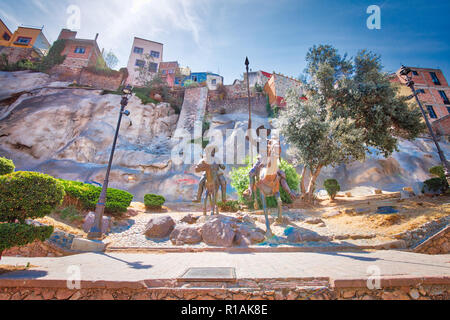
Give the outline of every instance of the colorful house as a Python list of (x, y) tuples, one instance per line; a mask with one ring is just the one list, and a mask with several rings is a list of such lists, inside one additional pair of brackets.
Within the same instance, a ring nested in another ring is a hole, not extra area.
[[(410, 67), (412, 71), (412, 79), (415, 83), (415, 87), (419, 94), (418, 96), (420, 101), (421, 101), (430, 121), (433, 122), (445, 117), (450, 114), (450, 87), (442, 71), (438, 69)], [(400, 70), (398, 70), (395, 74), (391, 75), (391, 82), (394, 83), (400, 84), (400, 90), (399, 94), (405, 96), (410, 96), (412, 93), (410, 88), (405, 85), (404, 81), (399, 74)]]
[(159, 66), (159, 72), (162, 79), (165, 80), (169, 87), (173, 88), (175, 86), (181, 86), (181, 81), (182, 77), (180, 71), (179, 65), (177, 61), (172, 61), (174, 62), (161, 62)]
[[(134, 39), (132, 48), (128, 62), (127, 69), (128, 67), (129, 76), (127, 82), (129, 84), (136, 86), (142, 85), (139, 80), (139, 70), (143, 67), (148, 68), (150, 75), (156, 75), (158, 72), (160, 63), (163, 61), (163, 50), (164, 44), (136, 37)], [(151, 59), (146, 59), (148, 57)]]
[(184, 86), (187, 82), (192, 82), (206, 85), (207, 86), (209, 90), (218, 90), (216, 89), (220, 86), (219, 85), (223, 84), (223, 77), (217, 74), (212, 73), (208, 72), (195, 72), (184, 78), (182, 86)]
[(58, 38), (58, 40), (65, 39), (65, 47), (61, 55), (66, 55), (66, 58), (61, 66), (61, 67), (71, 69), (74, 71), (87, 67), (95, 66), (100, 58), (103, 62), (103, 57), (97, 42), (98, 34), (96, 34), (95, 39), (82, 39), (76, 38), (77, 32), (66, 29), (62, 29)]
[(9, 46), (9, 44), (13, 34), (3, 21), (0, 18), (0, 46), (5, 46), (5, 47)]
[(25, 27), (20, 26), (11, 37), (8, 47), (12, 47), (27, 48), (32, 48), (41, 56), (45, 56), (50, 48), (50, 44), (47, 39), (43, 33), (43, 28)]
[(264, 90), (267, 94), (269, 98), (269, 102), (271, 106), (283, 107), (287, 105), (285, 100), (288, 90), (294, 89), (301, 97), (304, 94), (302, 82), (296, 79), (279, 74), (274, 73), (264, 86)]

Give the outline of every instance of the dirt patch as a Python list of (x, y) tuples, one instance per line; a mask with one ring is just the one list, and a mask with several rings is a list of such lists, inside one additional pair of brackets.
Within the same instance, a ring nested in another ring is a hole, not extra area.
[(12, 272), (28, 270), (29, 268), (33, 268), (37, 267), (30, 264), (29, 264), (25, 266), (20, 266), (4, 265), (0, 265), (0, 275)]

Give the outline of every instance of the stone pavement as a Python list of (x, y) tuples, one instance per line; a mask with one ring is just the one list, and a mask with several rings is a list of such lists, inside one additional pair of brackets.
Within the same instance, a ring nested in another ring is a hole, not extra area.
[(441, 255), (433, 256), (401, 251), (375, 251), (373, 252), (344, 252), (322, 253), (303, 252), (289, 253), (238, 253), (216, 252), (190, 253), (145, 254), (133, 253), (114, 253), (100, 254), (90, 253), (57, 258), (27, 258), (3, 257), (0, 261), (0, 265), (25, 265), (29, 262), (33, 266), (28, 270), (0, 275), (0, 285), (7, 280), (66, 280), (71, 273), (69, 267), (74, 266), (80, 267), (82, 281), (140, 282), (144, 280), (173, 279), (179, 278), (189, 267), (235, 267), (237, 279), (288, 279), (327, 278), (335, 280), (366, 279), (371, 276), (374, 269), (379, 270), (382, 278), (433, 278), (449, 282), (450, 278), (450, 255)]

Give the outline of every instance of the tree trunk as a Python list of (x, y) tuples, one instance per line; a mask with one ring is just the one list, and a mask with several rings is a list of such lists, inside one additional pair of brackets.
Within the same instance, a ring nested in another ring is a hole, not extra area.
[(307, 170), (307, 166), (305, 165), (303, 169), (302, 174), (301, 180), (300, 182), (301, 194), (305, 194), (306, 193), (305, 182), (305, 178)]
[(323, 167), (323, 165), (319, 165), (315, 170), (310, 169), (311, 171), (311, 176), (307, 192), (305, 197), (307, 201), (312, 201), (317, 179)]

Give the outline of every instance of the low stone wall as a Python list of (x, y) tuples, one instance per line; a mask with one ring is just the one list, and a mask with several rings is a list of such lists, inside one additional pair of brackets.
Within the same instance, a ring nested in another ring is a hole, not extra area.
[[(218, 100), (210, 100), (207, 107), (209, 112), (214, 113), (228, 114), (233, 113), (244, 113), (248, 112), (248, 98), (247, 97), (243, 98), (239, 98)], [(263, 115), (267, 116), (266, 104), (267, 102), (266, 97), (262, 95), (259, 95), (255, 97), (251, 97), (250, 101), (252, 108), (252, 112), (259, 115)]]
[(439, 254), (450, 254), (450, 226), (447, 226), (442, 230), (419, 245), (414, 249), (414, 252), (434, 255)]
[(105, 74), (96, 73), (87, 68), (82, 69), (78, 83), (81, 85), (84, 85), (107, 90), (111, 90), (113, 91), (118, 89), (123, 83), (126, 78), (124, 74), (118, 71), (110, 73), (109, 75)]
[(64, 256), (63, 251), (50, 243), (45, 242), (36, 241), (28, 245), (20, 247), (14, 247), (4, 251), (2, 256), (17, 257), (17, 256), (24, 257), (59, 257)]
[[(382, 289), (369, 290), (366, 285), (366, 280), (343, 280), (331, 282), (328, 286), (324, 286), (322, 280), (311, 280), (306, 283), (302, 280), (287, 279), (273, 280), (268, 279), (254, 280), (240, 280), (238, 284), (243, 288), (228, 288), (222, 283), (209, 283), (210, 287), (206, 288), (201, 287), (193, 288), (188, 283), (182, 287), (169, 287), (157, 286), (165, 284), (163, 280), (143, 281), (146, 283), (114, 283), (102, 282), (101, 286), (97, 283), (83, 283), (80, 290), (69, 290), (65, 285), (65, 281), (54, 282), (42, 280), (0, 280), (0, 300), (449, 300), (450, 280), (444, 278), (406, 279), (398, 278), (382, 280)], [(256, 283), (257, 288), (250, 288)], [(38, 283), (45, 284), (39, 287)], [(63, 282), (64, 286), (60, 286)]]

